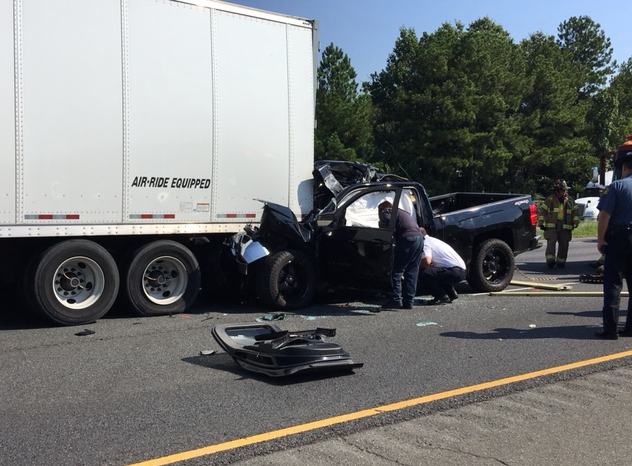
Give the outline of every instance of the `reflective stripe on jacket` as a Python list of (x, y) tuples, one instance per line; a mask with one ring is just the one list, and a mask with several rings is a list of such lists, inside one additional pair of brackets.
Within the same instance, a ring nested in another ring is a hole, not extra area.
[[(541, 228), (555, 228), (558, 221), (558, 212), (561, 203), (554, 193), (546, 198), (540, 209), (538, 217), (538, 223)], [(578, 207), (570, 197), (567, 197), (563, 205), (563, 211), (562, 228), (568, 230), (572, 230), (579, 222)]]

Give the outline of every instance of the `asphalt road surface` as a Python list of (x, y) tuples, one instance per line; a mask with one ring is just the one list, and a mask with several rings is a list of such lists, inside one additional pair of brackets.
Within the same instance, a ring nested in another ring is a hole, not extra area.
[[(540, 295), (491, 295), (472, 291), (465, 282), (459, 286), (460, 298), (448, 306), (423, 306), (423, 297), (413, 310), (377, 312), (379, 296), (342, 293), (327, 296), (316, 305), (275, 322), (280, 328), (294, 330), (328, 327), (338, 329), (334, 340), (365, 366), (345, 376), (303, 376), (286, 379), (271, 378), (242, 370), (213, 340), (210, 329), (219, 324), (254, 321), (271, 313), (251, 303), (235, 301), (223, 305), (202, 298), (192, 313), (170, 317), (138, 318), (117, 310), (94, 324), (78, 327), (47, 327), (31, 323), (20, 315), (21, 304), (5, 301), (0, 316), (0, 465), (88, 465), (177, 464), (289, 464), (302, 456), (322, 459), (312, 464), (388, 464), (399, 460), (394, 452), (376, 459), (328, 455), (334, 442), (381, 443), (381, 429), (418, 429), (416, 422), (454, 422), (465, 430), (454, 437), (482, 439), (504, 422), (476, 415), (488, 402), (508, 401), (502, 409), (508, 419), (542, 418), (544, 423), (510, 423), (529, 439), (540, 439), (556, 418), (549, 414), (562, 411), (572, 404), (586, 405), (579, 396), (566, 398), (546, 395), (561, 383), (589, 380), (592, 390), (610, 389), (613, 400), (620, 391), (611, 388), (629, 377), (629, 356), (608, 358), (632, 349), (632, 338), (601, 342), (592, 335), (601, 325), (601, 298), (581, 293), (602, 291), (600, 285), (578, 283), (579, 274), (593, 271), (586, 264), (598, 257), (595, 239), (573, 240), (566, 269), (545, 268), (543, 248), (517, 257), (516, 279), (563, 287), (564, 296), (554, 296), (542, 289)], [(260, 443), (246, 438), (321, 421), (324, 426)], [(326, 420), (369, 410), (373, 414), (328, 426)], [(445, 464), (498, 464), (493, 454), (488, 462), (463, 462), (463, 457), (447, 455)], [(380, 408), (406, 400), (423, 400), (379, 414)], [(606, 356), (603, 362), (567, 369), (568, 364)], [(245, 439), (216, 454), (213, 446)], [(522, 395), (536, 398), (512, 403), (508, 397)], [(424, 464), (419, 457), (408, 456), (404, 464)], [(514, 377), (505, 383), (488, 386), (482, 384)], [(538, 372), (561, 366), (564, 371)], [(510, 290), (533, 289), (511, 285)], [(82, 336), (84, 328), (95, 332)], [(445, 394), (433, 401), (432, 394)]]

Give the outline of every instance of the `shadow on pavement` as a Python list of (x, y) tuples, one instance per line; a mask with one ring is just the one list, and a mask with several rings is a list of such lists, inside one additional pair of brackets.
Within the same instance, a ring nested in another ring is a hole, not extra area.
[(182, 361), (211, 369), (221, 370), (236, 375), (238, 380), (243, 380), (250, 379), (255, 380), (276, 386), (283, 386), (307, 383), (326, 378), (340, 377), (353, 375), (356, 371), (325, 371), (301, 374), (301, 373), (280, 377), (273, 377), (246, 370), (237, 364), (231, 356), (222, 351), (209, 355), (204, 355), (182, 358)]
[[(514, 340), (537, 339), (570, 339), (589, 340), (593, 339), (598, 340), (595, 336), (595, 331), (600, 330), (601, 326), (561, 326), (557, 327), (539, 327), (526, 329), (508, 328), (499, 328), (495, 329), (491, 332), (486, 333), (466, 332), (447, 332), (439, 334), (442, 336), (463, 339), (494, 340)], [(629, 340), (632, 344), (632, 339)]]

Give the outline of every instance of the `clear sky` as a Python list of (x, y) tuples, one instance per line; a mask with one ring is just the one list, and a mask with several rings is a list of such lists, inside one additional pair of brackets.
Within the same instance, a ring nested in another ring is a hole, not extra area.
[(621, 63), (632, 57), (632, 2), (628, 0), (526, 0), (361, 0), (230, 0), (230, 2), (319, 21), (319, 37), (322, 51), (330, 42), (342, 49), (348, 56), (358, 76), (357, 82), (368, 81), (371, 73), (378, 72), (385, 68), (388, 55), (392, 52), (401, 27), (413, 28), (420, 37), (423, 32), (432, 33), (446, 22), (453, 25), (460, 21), (467, 27), (472, 21), (487, 16), (508, 31), (516, 43), (538, 31), (557, 37), (557, 28), (559, 24), (573, 16), (587, 16), (600, 25), (612, 44), (614, 59)]

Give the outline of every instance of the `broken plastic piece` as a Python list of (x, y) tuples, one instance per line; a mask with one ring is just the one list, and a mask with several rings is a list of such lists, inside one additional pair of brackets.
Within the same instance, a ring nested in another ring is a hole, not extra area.
[(271, 323), (262, 324), (235, 324), (219, 325), (213, 328), (212, 332), (213, 336), (220, 345), (241, 367), (254, 372), (261, 373), (274, 377), (285, 376), (298, 373), (326, 371), (345, 371), (349, 372), (356, 368), (362, 367), (363, 363), (355, 363), (345, 351), (337, 344), (325, 342), (324, 337), (332, 337), (336, 335), (336, 330), (324, 328), (292, 332), (283, 330)]
[(76, 336), (84, 336), (91, 335), (95, 334), (95, 331), (88, 329), (84, 329), (83, 331), (75, 333)]
[(256, 319), (257, 322), (270, 321), (278, 320), (282, 320), (286, 317), (284, 313), (273, 313)]

